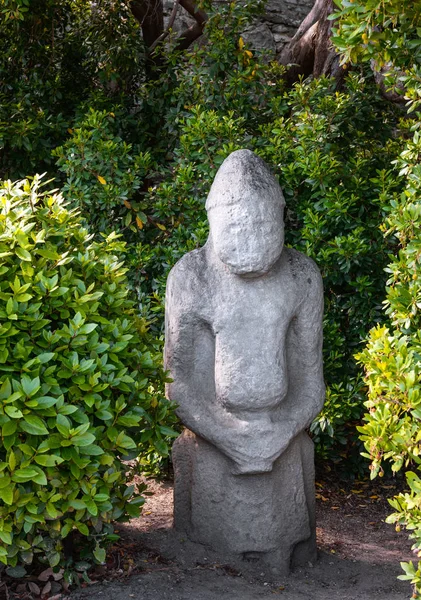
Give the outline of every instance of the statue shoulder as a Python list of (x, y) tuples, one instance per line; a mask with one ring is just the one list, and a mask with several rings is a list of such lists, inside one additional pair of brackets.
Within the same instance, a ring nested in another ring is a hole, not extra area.
[(316, 264), (311, 258), (296, 250), (291, 248), (285, 248), (285, 253), (292, 277), (298, 286), (302, 289), (302, 293), (309, 294), (316, 294), (323, 293), (323, 283), (320, 271)]
[(206, 280), (206, 275), (208, 268), (206, 253), (203, 247), (185, 254), (174, 266), (169, 274), (167, 282), (167, 294), (169, 289), (175, 289), (184, 295), (185, 293), (192, 292), (203, 287)]

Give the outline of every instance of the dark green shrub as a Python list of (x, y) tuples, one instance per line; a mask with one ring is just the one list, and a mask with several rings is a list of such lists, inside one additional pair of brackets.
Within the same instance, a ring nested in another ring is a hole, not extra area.
[(117, 230), (125, 235), (125, 239), (129, 241), (147, 221), (145, 214), (134, 197), (143, 184), (146, 173), (151, 169), (151, 157), (149, 152), (137, 152), (118, 135), (119, 123), (114, 112), (91, 110), (73, 126), (70, 137), (63, 146), (56, 148), (52, 153), (57, 159), (56, 165), (67, 175), (62, 189), (63, 193), (82, 209), (84, 217), (94, 232), (108, 232)]
[(169, 406), (155, 391), (162, 377), (156, 355), (150, 354), (144, 322), (136, 316), (135, 305), (129, 294), (123, 258), (124, 245), (114, 233), (97, 242), (82, 225), (79, 213), (69, 208), (60, 195), (40, 192), (40, 179), (36, 176), (32, 182), (4, 183), (0, 190), (0, 419), (2, 441), (0, 452), (0, 561), (6, 564), (30, 563), (36, 558), (53, 566), (65, 563), (63, 541), (83, 536), (87, 538), (88, 556), (102, 563), (105, 557), (105, 546), (113, 537), (112, 521), (138, 515), (143, 499), (133, 486), (126, 486), (128, 466), (122, 460), (137, 457), (138, 451), (168, 453), (163, 438), (173, 433), (161, 422)]
[[(385, 279), (384, 269), (394, 242), (384, 239), (380, 228), (387, 204), (400, 187), (390, 170), (391, 161), (397, 157), (402, 145), (396, 134), (398, 118), (393, 109), (385, 106), (372, 81), (356, 75), (349, 77), (344, 92), (336, 92), (334, 82), (325, 79), (299, 83), (291, 90), (285, 90), (282, 67), (250, 51), (240, 36), (246, 13), (233, 3), (213, 12), (206, 27), (207, 44), (182, 54), (165, 50), (165, 65), (155, 79), (139, 88), (138, 145), (130, 145), (124, 117), (115, 120), (109, 113), (89, 113), (74, 126), (71, 138), (57, 151), (59, 168), (66, 172), (65, 190), (69, 199), (77, 199), (84, 215), (106, 229), (116, 225), (130, 244), (130, 280), (140, 295), (141, 311), (159, 339), (162, 333), (163, 302), (167, 271), (184, 253), (204, 243), (208, 234), (204, 202), (217, 168), (231, 151), (245, 147), (254, 150), (272, 165), (286, 194), (286, 242), (315, 258), (324, 276), (326, 305), (325, 334), (325, 374), (328, 387), (326, 408), (311, 427), (320, 456), (340, 461), (345, 456), (355, 464), (344, 468), (353, 471), (358, 468), (360, 446), (354, 429), (361, 419), (364, 382), (352, 356), (361, 346), (369, 328), (381, 318)], [(100, 170), (107, 173), (105, 186), (97, 180)], [(136, 176), (132, 170), (138, 160), (142, 164)], [(133, 182), (128, 186), (124, 180), (131, 177)]]
[[(364, 383), (353, 356), (362, 345), (370, 327), (383, 318), (381, 308), (386, 277), (384, 271), (395, 242), (391, 239), (385, 240), (381, 228), (390, 199), (403, 187), (391, 170), (391, 161), (398, 156), (403, 143), (396, 135), (398, 117), (392, 108), (386, 107), (372, 83), (354, 75), (348, 78), (346, 89), (340, 93), (334, 90), (334, 82), (325, 79), (297, 84), (291, 91), (284, 92), (281, 84), (271, 85), (274, 76), (269, 65), (260, 74), (259, 98), (264, 99), (265, 108), (254, 121), (243, 116), (256, 101), (254, 90), (248, 97), (246, 81), (243, 93), (244, 113), (225, 110), (217, 95), (209, 98), (204, 84), (202, 103), (183, 110), (177, 120), (179, 139), (173, 150), (173, 159), (159, 168), (161, 182), (150, 189), (143, 200), (149, 224), (138, 234), (143, 243), (137, 247), (137, 260), (143, 267), (136, 274), (144, 301), (154, 293), (148, 309), (162, 319), (164, 287), (168, 270), (181, 255), (204, 242), (207, 234), (204, 202), (217, 168), (231, 151), (243, 147), (253, 149), (273, 166), (286, 195), (286, 242), (315, 259), (322, 272), (325, 285), (325, 375), (328, 386), (326, 408), (311, 427), (320, 457), (343, 461), (343, 470), (354, 473), (359, 467), (361, 446), (355, 428), (363, 415)], [(225, 75), (236, 79), (238, 73), (234, 67)], [(204, 82), (209, 72), (205, 69)]]
[(66, 139), (68, 129), (81, 111), (87, 112), (87, 106), (93, 105), (99, 111), (98, 96), (109, 99), (110, 103), (120, 101), (132, 108), (135, 103), (134, 93), (144, 78), (144, 48), (139, 25), (131, 14), (129, 3), (116, 0), (102, 0), (96, 3), (85, 0), (12, 0), (2, 4), (0, 29), (0, 177), (14, 179), (36, 172), (55, 172), (51, 151)]

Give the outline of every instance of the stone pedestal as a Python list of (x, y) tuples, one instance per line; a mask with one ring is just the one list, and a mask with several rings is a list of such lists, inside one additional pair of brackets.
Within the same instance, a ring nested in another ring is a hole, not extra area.
[(207, 545), (216, 550), (242, 559), (263, 562), (274, 574), (287, 575), (291, 567), (301, 566), (316, 560), (314, 469), (313, 443), (305, 432), (298, 434), (283, 454), (276, 460), (270, 473), (233, 476), (230, 461), (216, 448), (186, 429), (175, 443), (173, 449), (173, 459), (175, 474), (174, 505), (174, 527), (192, 540)]

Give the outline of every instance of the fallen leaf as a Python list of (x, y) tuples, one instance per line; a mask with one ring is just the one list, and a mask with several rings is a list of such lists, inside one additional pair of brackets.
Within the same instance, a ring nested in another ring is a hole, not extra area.
[(43, 588), (41, 592), (41, 596), (46, 596), (51, 590), (51, 583), (52, 582), (48, 581)]
[(31, 582), (28, 583), (29, 589), (30, 587), (31, 592), (38, 596), (39, 596), (41, 592), (39, 587), (36, 583), (31, 581)]
[(64, 569), (61, 569), (57, 572), (53, 572), (53, 577), (54, 581), (61, 581), (59, 580), (63, 579)]
[(136, 219), (136, 223), (139, 229), (143, 229), (143, 223), (141, 219), (137, 216)]
[(38, 580), (44, 582), (48, 581), (49, 577), (53, 575), (53, 571), (51, 567), (48, 567), (48, 568), (41, 572), (38, 576)]
[(106, 181), (102, 176), (98, 175), (97, 174), (97, 178), (99, 182), (103, 185), (106, 185), (107, 182)]
[(129, 201), (125, 200), (123, 202), (126, 207), (126, 208), (131, 209), (131, 205)]

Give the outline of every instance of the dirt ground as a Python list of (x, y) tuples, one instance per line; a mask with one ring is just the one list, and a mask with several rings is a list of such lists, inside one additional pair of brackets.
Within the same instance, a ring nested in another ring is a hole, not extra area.
[(154, 493), (148, 499), (141, 517), (119, 527), (122, 538), (111, 552), (107, 567), (96, 575), (100, 581), (72, 594), (70, 600), (128, 600), (132, 598), (140, 600), (258, 600), (278, 597), (282, 600), (404, 600), (412, 594), (409, 584), (395, 579), (401, 572), (399, 561), (414, 560), (406, 532), (396, 532), (394, 526), (385, 524), (384, 519), (391, 511), (385, 499), (396, 493), (396, 484), (363, 482), (345, 485), (323, 482), (317, 482), (317, 534), (319, 557), (316, 563), (295, 571), (288, 578), (276, 579), (261, 571), (259, 565), (244, 562), (236, 563), (226, 557), (219, 556), (202, 546), (190, 542), (172, 529), (172, 484), (150, 481), (149, 490)]

